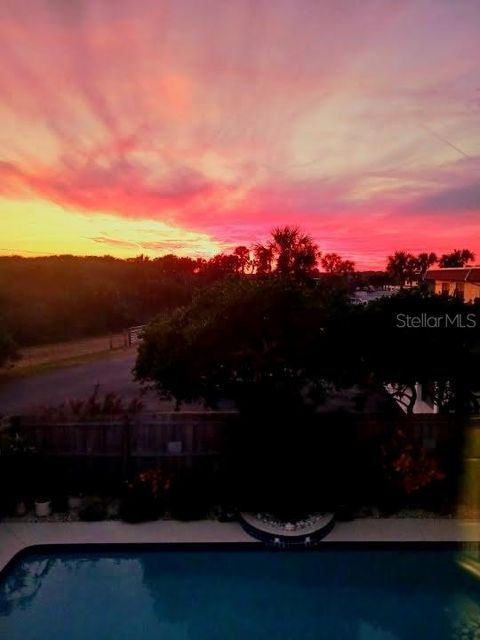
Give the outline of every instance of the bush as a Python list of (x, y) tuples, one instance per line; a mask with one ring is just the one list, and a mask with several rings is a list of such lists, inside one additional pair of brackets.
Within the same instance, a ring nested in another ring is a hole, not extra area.
[(140, 473), (133, 482), (128, 482), (120, 510), (120, 516), (124, 521), (132, 523), (154, 520), (164, 514), (166, 494), (169, 487), (169, 478), (166, 474), (159, 470), (152, 470), (146, 472)]
[(103, 501), (99, 498), (94, 498), (89, 501), (81, 508), (79, 512), (79, 516), (80, 520), (88, 522), (98, 521), (105, 520), (107, 513), (106, 507)]
[(422, 445), (402, 429), (398, 429), (382, 447), (383, 463), (387, 481), (404, 495), (411, 495), (425, 489), (434, 482), (445, 479), (445, 475), (440, 468), (437, 460), (433, 454), (429, 454)]

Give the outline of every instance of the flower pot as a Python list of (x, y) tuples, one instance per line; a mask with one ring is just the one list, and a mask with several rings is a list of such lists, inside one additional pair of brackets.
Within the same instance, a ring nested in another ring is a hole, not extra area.
[(16, 503), (15, 512), (15, 516), (17, 517), (21, 517), (25, 515), (27, 511), (26, 506), (24, 501), (20, 501)]
[(46, 517), (50, 515), (52, 510), (51, 507), (51, 502), (48, 498), (47, 500), (43, 499), (37, 499), (34, 504), (35, 514), (38, 517)]

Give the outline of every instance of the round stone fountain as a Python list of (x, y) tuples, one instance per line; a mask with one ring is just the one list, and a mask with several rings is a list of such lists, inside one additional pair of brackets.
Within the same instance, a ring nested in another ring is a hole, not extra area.
[(288, 546), (308, 546), (314, 544), (326, 536), (333, 528), (335, 521), (333, 513), (320, 512), (311, 514), (300, 520), (290, 522), (280, 520), (271, 514), (267, 513), (240, 512), (240, 522), (247, 533), (264, 543), (281, 547)]

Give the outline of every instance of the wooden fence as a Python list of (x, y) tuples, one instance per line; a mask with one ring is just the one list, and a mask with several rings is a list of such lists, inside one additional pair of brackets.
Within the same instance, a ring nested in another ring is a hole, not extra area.
[(429, 450), (437, 450), (446, 446), (455, 439), (464, 426), (468, 428), (478, 423), (474, 417), (466, 422), (459, 421), (454, 415), (446, 414), (416, 414), (407, 417), (406, 415), (391, 416), (376, 414), (360, 416), (356, 424), (359, 439), (364, 440), (381, 438), (391, 429), (402, 429), (419, 441)]
[[(26, 417), (17, 420), (16, 427), (23, 436), (36, 447), (52, 456), (95, 457), (121, 457), (127, 451), (131, 457), (155, 458), (207, 456), (219, 454), (229, 425), (239, 416), (233, 411), (213, 412), (168, 412), (149, 417), (143, 416), (131, 419), (72, 422), (45, 422)], [(453, 416), (434, 414), (430, 415), (418, 414), (408, 418), (373, 414), (365, 416), (347, 416), (336, 414), (320, 414), (318, 428), (342, 434), (353, 430), (358, 441), (378, 440), (394, 427), (400, 427), (412, 434), (429, 449), (434, 450), (448, 445), (460, 428)], [(480, 419), (471, 419), (469, 426), (480, 430)], [(296, 437), (295, 429), (292, 424), (292, 439)]]
[[(234, 412), (171, 412), (150, 416), (140, 416), (134, 419), (88, 421), (80, 422), (43, 422), (25, 417), (15, 421), (13, 427), (43, 454), (42, 459), (47, 459), (47, 466), (41, 469), (61, 469), (63, 475), (71, 470), (76, 478), (101, 478), (93, 482), (94, 486), (130, 477), (138, 471), (159, 466), (172, 470), (194, 466), (213, 471), (219, 469), (227, 446), (232, 442), (229, 437), (238, 422), (238, 414)], [(411, 433), (429, 449), (437, 452), (441, 459), (448, 462), (454, 453), (463, 458), (465, 471), (473, 478), (469, 485), (478, 489), (480, 497), (480, 419), (472, 419), (464, 426), (449, 415), (426, 415), (406, 416), (320, 414), (318, 418), (318, 447), (322, 447), (322, 433), (333, 436), (338, 452), (335, 465), (347, 469), (353, 465), (361, 474), (367, 471), (370, 458), (390, 430), (400, 427)], [(298, 451), (298, 431), (293, 424), (286, 437), (292, 437), (292, 450)], [(248, 447), (257, 448), (258, 444), (254, 431), (250, 431)], [(269, 444), (262, 440), (262, 455), (269, 455)], [(269, 429), (268, 441), (275, 439), (275, 429)], [(275, 442), (271, 441), (271, 450), (275, 451)]]
[(14, 427), (31, 444), (49, 457), (84, 458), (111, 458), (122, 459), (125, 465), (132, 459), (148, 461), (162, 460), (173, 458), (188, 466), (197, 457), (219, 457), (226, 427), (236, 416), (235, 412), (171, 412), (157, 415), (151, 418), (144, 417), (136, 420), (126, 419), (114, 421), (52, 422), (43, 422), (27, 418), (21, 418)]

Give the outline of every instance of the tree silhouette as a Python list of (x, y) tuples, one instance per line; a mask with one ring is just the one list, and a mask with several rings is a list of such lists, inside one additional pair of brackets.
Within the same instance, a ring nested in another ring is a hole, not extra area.
[(321, 265), (327, 273), (346, 274), (353, 273), (355, 270), (355, 263), (349, 260), (345, 260), (339, 255), (335, 253), (329, 253), (324, 255), (321, 259)]
[(330, 367), (338, 369), (338, 355), (325, 342), (323, 328), (326, 311), (331, 306), (342, 306), (345, 300), (328, 288), (315, 288), (306, 283), (288, 278), (275, 277), (266, 279), (238, 278), (225, 279), (200, 292), (188, 306), (178, 309), (169, 315), (163, 314), (148, 327), (140, 347), (136, 367), (136, 374), (139, 379), (155, 383), (161, 391), (181, 402), (196, 399), (203, 399), (213, 406), (219, 399), (230, 398), (239, 406), (260, 399), (261, 403), (285, 403), (304, 404), (304, 388), (315, 379), (315, 386), (321, 387)]
[(417, 267), (416, 258), (410, 253), (403, 251), (397, 251), (391, 257), (389, 255), (386, 269), (387, 273), (397, 282), (403, 287), (407, 281), (414, 279)]
[(241, 274), (245, 274), (247, 270), (250, 266), (251, 261), (250, 260), (250, 250), (245, 246), (237, 246), (234, 250), (233, 255), (237, 257), (237, 266), (238, 270)]
[(299, 279), (311, 276), (315, 273), (318, 259), (320, 255), (318, 249), (311, 236), (301, 231), (300, 227), (288, 226), (273, 228), (271, 235), (271, 240), (265, 245), (256, 245), (254, 249), (255, 258), (260, 267), (259, 273), (265, 273), (265, 267), (280, 277)]
[(271, 274), (273, 269), (273, 263), (274, 255), (273, 250), (269, 245), (256, 244), (253, 248), (253, 253), (254, 257), (253, 262), (254, 269), (256, 274), (263, 276)]
[[(480, 408), (476, 394), (480, 384), (480, 340), (478, 331), (472, 326), (468, 328), (467, 320), (478, 316), (480, 305), (464, 303), (458, 299), (444, 297), (414, 289), (374, 301), (357, 313), (348, 315), (335, 323), (334, 328), (344, 336), (352, 355), (352, 361), (359, 360), (365, 368), (364, 377), (385, 388), (403, 405), (407, 413), (412, 413), (417, 398), (416, 391), (417, 382), (423, 384), (442, 412), (452, 412), (457, 414), (478, 413)], [(421, 318), (430, 318), (430, 325), (419, 326)]]
[(439, 266), (442, 267), (457, 268), (466, 266), (470, 262), (475, 261), (475, 254), (467, 249), (456, 249), (450, 253), (442, 255), (439, 261)]
[(240, 261), (238, 255), (234, 254), (229, 254), (221, 253), (214, 256), (207, 261), (202, 272), (213, 279), (217, 279), (225, 277), (225, 276), (237, 273), (239, 270)]
[(432, 252), (429, 253), (425, 252), (421, 252), (416, 258), (416, 268), (419, 281), (424, 281), (427, 270), (437, 262), (438, 262), (438, 258), (436, 254)]

